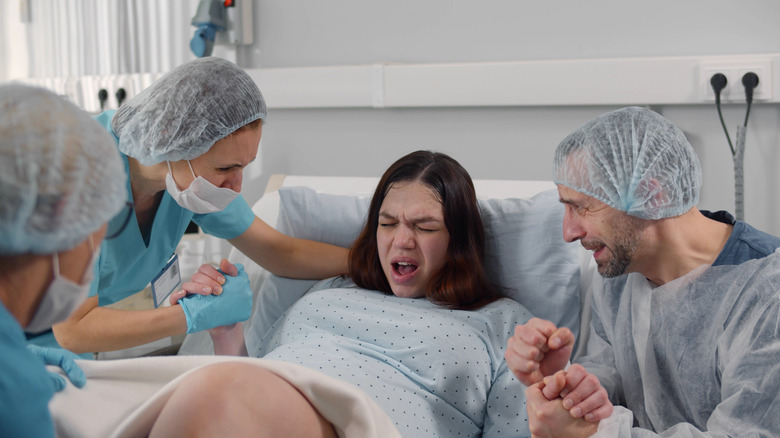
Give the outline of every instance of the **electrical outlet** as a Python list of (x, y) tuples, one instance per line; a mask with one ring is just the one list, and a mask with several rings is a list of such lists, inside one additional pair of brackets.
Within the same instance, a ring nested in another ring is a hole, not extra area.
[(745, 103), (745, 91), (742, 82), (743, 75), (749, 72), (755, 72), (759, 78), (758, 86), (753, 90), (753, 97), (754, 101), (768, 100), (772, 98), (772, 76), (771, 72), (772, 64), (771, 60), (747, 60), (736, 62), (716, 62), (699, 65), (699, 74), (700, 96), (703, 101), (715, 101), (715, 95), (709, 80), (714, 74), (721, 73), (727, 77), (728, 82), (726, 86), (721, 92), (721, 102)]

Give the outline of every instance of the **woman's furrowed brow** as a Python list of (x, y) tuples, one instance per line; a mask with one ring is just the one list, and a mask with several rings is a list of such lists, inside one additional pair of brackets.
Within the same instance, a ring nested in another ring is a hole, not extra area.
[[(445, 220), (442, 218), (430, 215), (424, 215), (418, 217), (404, 218), (410, 223), (416, 224), (423, 223), (430, 223), (434, 222), (437, 223), (441, 223)], [(381, 218), (391, 219), (396, 220), (397, 218), (396, 216), (384, 211), (380, 211), (379, 216)]]
[(440, 217), (428, 216), (421, 216), (423, 217), (413, 218), (411, 220), (412, 223), (416, 223), (443, 222), (443, 219), (439, 218)]

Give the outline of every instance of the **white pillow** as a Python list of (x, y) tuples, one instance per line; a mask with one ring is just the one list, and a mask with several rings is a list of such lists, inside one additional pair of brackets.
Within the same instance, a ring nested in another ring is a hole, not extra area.
[(276, 228), (283, 233), (295, 237), (319, 241), (345, 247), (349, 247), (358, 235), (365, 223), (370, 201), (370, 197), (365, 197), (319, 193), (308, 187), (281, 187), (279, 191), (280, 199), (280, 210)]
[[(580, 264), (576, 245), (564, 242), (562, 236), (563, 208), (554, 189), (526, 199), (479, 199), (486, 233), (486, 270), (490, 279), (499, 285), (506, 295), (524, 305), (536, 316), (553, 321), (559, 326), (568, 326), (577, 337), (579, 332), (580, 304), (579, 282)], [(366, 197), (324, 194), (307, 187), (283, 187), (279, 189), (280, 206), (276, 229), (289, 235), (348, 247), (363, 228), (370, 200)], [(253, 345), (288, 307), (304, 294), (315, 281), (295, 280), (269, 275), (261, 285), (250, 325), (247, 331), (247, 346)]]
[(562, 232), (563, 208), (556, 190), (552, 189), (526, 199), (491, 199), (479, 201), (486, 234), (485, 268), (489, 278), (500, 286), (506, 295), (524, 305), (535, 316), (552, 321), (559, 327), (569, 327), (577, 338), (580, 330), (580, 269), (579, 244), (564, 242)]
[[(279, 211), (275, 229), (283, 233), (295, 237), (319, 241), (345, 247), (349, 247), (359, 233), (365, 222), (370, 199), (365, 197), (338, 195), (319, 193), (309, 187), (280, 187), (279, 192)], [(246, 343), (248, 347), (255, 345), (282, 313), (283, 313), (319, 280), (303, 280), (280, 277), (270, 274), (262, 281), (256, 297), (251, 319), (245, 329)]]

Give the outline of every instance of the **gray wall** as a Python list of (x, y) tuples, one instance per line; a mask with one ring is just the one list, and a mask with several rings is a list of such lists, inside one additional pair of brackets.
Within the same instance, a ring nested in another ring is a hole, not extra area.
[[(238, 63), (247, 68), (273, 68), (402, 62), (409, 63), (476, 62), (597, 58), (778, 53), (780, 3), (773, 0), (758, 1), (656, 0), (649, 2), (607, 0), (539, 2), (523, 1), (397, 1), (391, 2), (334, 0), (282, 1), (255, 0), (255, 45), (238, 50)], [(407, 152), (422, 148), (440, 150), (458, 159), (476, 179), (549, 179), (554, 146), (567, 134), (591, 118), (614, 108), (603, 106), (576, 107), (398, 108), (386, 109), (272, 109), (267, 120), (260, 155), (262, 174), (246, 181), (244, 191), (250, 201), (259, 197), (269, 176), (275, 173), (322, 175), (378, 176), (390, 163)], [(747, 133), (745, 219), (759, 228), (780, 236), (778, 181), (780, 166), (780, 107), (776, 104), (754, 104)], [(705, 174), (700, 208), (734, 210), (732, 159), (713, 104), (653, 107), (683, 128), (700, 157)], [(734, 138), (736, 125), (744, 119), (745, 105), (732, 104), (725, 107), (724, 118)], [(648, 87), (664, 87), (663, 83), (650, 83)]]

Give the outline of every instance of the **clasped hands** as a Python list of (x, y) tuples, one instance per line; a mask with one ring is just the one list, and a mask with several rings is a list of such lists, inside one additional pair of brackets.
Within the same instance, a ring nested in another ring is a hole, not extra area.
[(597, 431), (599, 421), (611, 415), (613, 407), (604, 388), (600, 384), (597, 377), (589, 373), (583, 366), (575, 364), (564, 370), (572, 353), (574, 342), (574, 336), (568, 328), (558, 328), (552, 322), (533, 317), (526, 324), (517, 326), (513, 337), (509, 340), (505, 356), (508, 366), (519, 380), (527, 386), (526, 395), (530, 430), (534, 437), (564, 437), (590, 436)]
[(223, 326), (229, 326), (247, 320), (251, 314), (252, 308), (252, 292), (247, 274), (241, 264), (234, 265), (223, 258), (219, 270), (207, 264), (202, 265), (189, 281), (184, 283), (181, 290), (173, 293), (169, 299), (171, 304), (180, 304), (186, 317), (187, 325), (187, 334)]
[(179, 300), (188, 296), (197, 294), (204, 295), (220, 295), (223, 291), (223, 286), (227, 280), (226, 275), (233, 277), (238, 276), (239, 272), (237, 265), (233, 265), (226, 259), (222, 259), (219, 268), (215, 268), (210, 264), (203, 264), (199, 268), (193, 275), (190, 280), (183, 283), (181, 289), (172, 293), (169, 298), (170, 305), (176, 305)]

